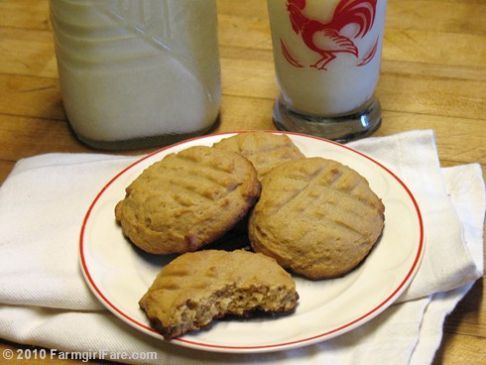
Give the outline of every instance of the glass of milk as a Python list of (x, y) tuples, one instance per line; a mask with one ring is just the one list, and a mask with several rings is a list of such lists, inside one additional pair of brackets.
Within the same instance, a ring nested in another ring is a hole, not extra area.
[(366, 136), (378, 128), (381, 123), (381, 109), (379, 101), (374, 95), (379, 75), (385, 16), (386, 0), (267, 0), (272, 34), (275, 67), (281, 94), (274, 104), (273, 117), (276, 126), (280, 129), (316, 135), (343, 142)]
[(87, 144), (98, 148), (113, 149), (134, 148), (165, 144), (207, 132), (216, 123), (220, 105), (220, 70), (218, 53), (216, 7), (215, 0), (49, 0), (63, 104), (69, 121), (76, 135)]

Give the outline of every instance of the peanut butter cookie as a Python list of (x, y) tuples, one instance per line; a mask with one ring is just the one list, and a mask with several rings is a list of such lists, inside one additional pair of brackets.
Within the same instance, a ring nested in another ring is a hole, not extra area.
[(286, 135), (260, 131), (256, 132), (245, 132), (222, 140), (214, 145), (213, 147), (235, 152), (240, 154), (252, 162), (256, 169), (260, 179), (268, 172), (275, 167), (284, 162), (305, 157)]
[(270, 312), (290, 312), (297, 306), (298, 297), (292, 277), (271, 258), (264, 255), (241, 250), (229, 252), (216, 250), (204, 250), (193, 253), (183, 254), (162, 269), (146, 294), (139, 301), (140, 307), (144, 310), (152, 325), (156, 329), (168, 340), (208, 325), (215, 319), (228, 315), (245, 316), (255, 311)]
[(122, 228), (123, 233), (137, 246), (147, 252), (157, 254), (182, 253), (195, 250), (215, 240), (233, 227), (250, 209), (259, 195), (260, 185), (254, 168), (250, 162), (238, 154), (224, 150), (197, 146), (167, 156), (146, 169), (126, 190), (126, 197), (118, 203), (115, 209), (115, 215)]
[(384, 207), (381, 201), (370, 188), (366, 179), (350, 168), (335, 161), (318, 158), (307, 158), (296, 161), (287, 162), (270, 171), (262, 181), (262, 194), (250, 217), (249, 234), (251, 244), (254, 250), (275, 258), (282, 266), (311, 279), (331, 278), (345, 274), (357, 266), (368, 254), (381, 235), (384, 225)]

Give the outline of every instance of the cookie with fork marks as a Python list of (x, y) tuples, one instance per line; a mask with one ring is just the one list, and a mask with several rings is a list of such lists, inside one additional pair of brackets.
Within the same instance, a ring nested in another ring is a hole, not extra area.
[(297, 305), (298, 296), (293, 278), (271, 258), (261, 254), (240, 250), (229, 252), (217, 250), (204, 250), (193, 253), (183, 254), (164, 267), (139, 303), (153, 326), (168, 340), (209, 325), (213, 320), (229, 315), (236, 316), (247, 316), (256, 311), (264, 313), (290, 313)]
[(244, 217), (259, 196), (260, 186), (255, 169), (249, 161), (236, 153), (202, 146), (197, 146), (169, 155), (149, 167), (127, 187), (125, 198), (116, 205), (115, 214), (125, 236), (141, 249), (154, 254), (182, 253), (196, 250), (205, 245), (212, 242), (229, 230)]
[(311, 279), (318, 279), (338, 277), (350, 271), (364, 260), (381, 235), (384, 227), (384, 204), (371, 189), (366, 179), (352, 169), (335, 161), (316, 157), (287, 162), (270, 171), (262, 181), (262, 194), (250, 218), (249, 233), (251, 244), (254, 250), (275, 258), (281, 266)]

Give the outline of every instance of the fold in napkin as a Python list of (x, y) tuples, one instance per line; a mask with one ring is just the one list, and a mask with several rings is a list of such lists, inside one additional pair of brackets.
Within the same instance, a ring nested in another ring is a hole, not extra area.
[(149, 362), (179, 364), (207, 364), (218, 363), (245, 364), (253, 362), (273, 364), (327, 363), (340, 364), (367, 364), (371, 363), (422, 364), (430, 363), (440, 343), (444, 319), (483, 272), (483, 223), (485, 208), (485, 192), (481, 169), (477, 164), (441, 169), (437, 155), (433, 131), (414, 131), (391, 136), (365, 139), (349, 145), (378, 159), (399, 175), (413, 192), (420, 206), (424, 220), (426, 249), (420, 269), (410, 287), (400, 298), (400, 304), (393, 305), (377, 318), (349, 333), (328, 341), (298, 349), (266, 354), (216, 354), (183, 348), (153, 339), (134, 330), (104, 310), (85, 285), (78, 264), (78, 240), (81, 223), (90, 202), (107, 180), (136, 158), (93, 154), (49, 154), (19, 161), (0, 189), (0, 338), (67, 351), (150, 352), (157, 353), (157, 359)]

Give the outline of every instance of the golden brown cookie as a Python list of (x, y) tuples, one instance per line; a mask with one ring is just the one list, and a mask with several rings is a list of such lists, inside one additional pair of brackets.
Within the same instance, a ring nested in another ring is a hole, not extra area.
[(206, 326), (215, 319), (230, 315), (245, 316), (254, 311), (271, 312), (288, 312), (296, 308), (298, 297), (292, 277), (271, 258), (264, 255), (241, 250), (233, 251), (206, 250), (193, 253), (187, 253), (178, 257), (162, 269), (148, 291), (139, 302), (140, 306), (145, 312), (151, 323), (167, 340)]
[(146, 169), (126, 190), (126, 197), (118, 203), (115, 209), (116, 219), (121, 225), (124, 234), (137, 246), (147, 252), (157, 254), (181, 253), (195, 250), (213, 241), (232, 228), (247, 212), (253, 205), (259, 194), (260, 188), (255, 169), (249, 161), (235, 153), (207, 147), (197, 146), (168, 156)]
[(255, 251), (274, 257), (282, 266), (311, 279), (331, 278), (345, 274), (354, 268), (365, 258), (380, 236), (384, 226), (384, 207), (380, 199), (374, 194), (365, 178), (350, 168), (335, 161), (318, 158), (308, 158), (300, 160), (288, 162), (274, 169), (266, 175), (262, 182), (262, 194), (252, 213), (249, 226), (249, 233), (251, 244)]
[(268, 172), (275, 167), (284, 162), (305, 157), (296, 146), (291, 141), (288, 136), (281, 134), (275, 134), (268, 132), (258, 131), (256, 132), (250, 132), (240, 133), (232, 137), (226, 138), (215, 144), (214, 147), (232, 151), (240, 154), (252, 162), (256, 169), (260, 179)]

